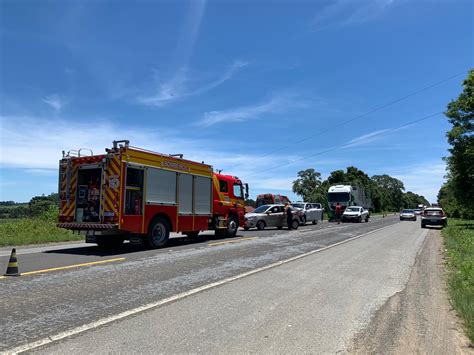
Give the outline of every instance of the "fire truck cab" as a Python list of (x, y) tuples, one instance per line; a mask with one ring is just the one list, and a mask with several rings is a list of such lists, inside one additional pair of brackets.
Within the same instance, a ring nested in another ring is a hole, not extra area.
[(106, 149), (106, 154), (85, 156), (81, 155), (81, 151), (65, 153), (60, 161), (59, 176), (60, 211), (58, 227), (86, 233), (86, 242), (92, 242), (105, 246), (114, 246), (122, 244), (126, 239), (136, 243), (143, 242), (153, 248), (163, 247), (167, 242), (171, 232), (180, 232), (191, 237), (197, 237), (200, 231), (212, 229), (220, 236), (235, 236), (239, 226), (243, 227), (245, 210), (244, 202), (248, 194), (248, 185), (244, 184), (236, 177), (214, 173), (212, 166), (183, 159), (182, 155), (166, 155), (130, 146), (128, 141), (114, 141), (112, 149)]

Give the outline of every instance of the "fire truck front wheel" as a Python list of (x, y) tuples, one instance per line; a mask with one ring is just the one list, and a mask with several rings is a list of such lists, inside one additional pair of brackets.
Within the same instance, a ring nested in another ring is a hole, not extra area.
[(150, 248), (159, 248), (165, 245), (169, 238), (169, 226), (167, 222), (164, 218), (158, 217), (151, 222), (149, 230), (147, 237), (147, 243)]

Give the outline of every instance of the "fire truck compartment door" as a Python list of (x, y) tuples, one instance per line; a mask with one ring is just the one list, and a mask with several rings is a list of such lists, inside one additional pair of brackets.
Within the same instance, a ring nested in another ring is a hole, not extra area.
[(154, 203), (172, 205), (176, 205), (176, 186), (177, 174), (178, 173), (161, 169), (151, 168), (147, 168), (146, 191), (146, 203)]
[(210, 215), (211, 213), (212, 187), (212, 182), (211, 178), (203, 177), (199, 176), (195, 176), (194, 187), (194, 198), (195, 214), (202, 215)]
[(193, 176), (188, 174), (184, 174), (180, 173), (179, 176), (179, 183), (178, 187), (179, 193), (179, 214), (184, 215), (192, 215), (193, 211)]

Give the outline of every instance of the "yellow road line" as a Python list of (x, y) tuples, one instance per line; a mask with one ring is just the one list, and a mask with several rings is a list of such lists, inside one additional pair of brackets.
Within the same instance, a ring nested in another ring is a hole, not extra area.
[(209, 243), (208, 246), (216, 246), (220, 245), (233, 243), (237, 243), (241, 241), (257, 239), (259, 237), (245, 237), (247, 238), (242, 238), (234, 240), (222, 241), (224, 242)]
[[(52, 268), (21, 273), (21, 276), (25, 276), (37, 274), (63, 270), (81, 267), (90, 266), (120, 261), (126, 260), (127, 259), (123, 257), (121, 258), (117, 258), (90, 262), (65, 266)], [(4, 276), (0, 276), (0, 279), (8, 278), (10, 277)]]

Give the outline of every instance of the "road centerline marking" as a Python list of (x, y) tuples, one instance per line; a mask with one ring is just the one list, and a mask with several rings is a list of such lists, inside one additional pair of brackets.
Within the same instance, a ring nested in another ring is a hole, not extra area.
[[(123, 261), (127, 259), (124, 257), (120, 257), (122, 258), (116, 258), (112, 259), (102, 260), (91, 262), (76, 264), (64, 266), (45, 269), (32, 271), (21, 273), (21, 276), (28, 276), (32, 275), (45, 273), (70, 269), (90, 266), (103, 264), (113, 262)], [(0, 279), (5, 279), (9, 277), (3, 276), (1, 276)]]
[(209, 243), (208, 246), (210, 247), (217, 246), (221, 245), (234, 243), (238, 243), (242, 241), (253, 240), (259, 238), (257, 237), (244, 237), (246, 238), (242, 238), (233, 240), (224, 241), (220, 242)]

